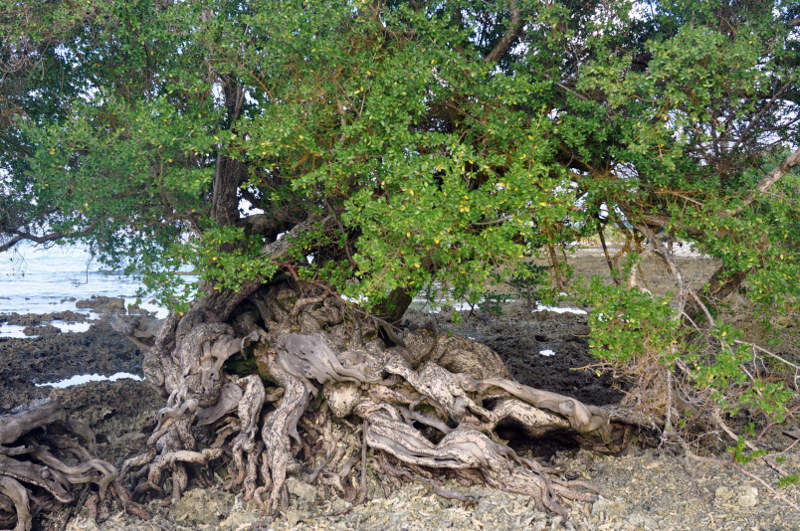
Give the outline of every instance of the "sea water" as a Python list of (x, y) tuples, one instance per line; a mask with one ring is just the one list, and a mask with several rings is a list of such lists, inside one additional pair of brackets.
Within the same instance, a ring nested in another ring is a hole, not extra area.
[[(94, 296), (122, 297), (127, 305), (133, 303), (142, 284), (135, 278), (117, 271), (104, 270), (85, 248), (74, 246), (54, 246), (44, 249), (28, 245), (19, 245), (15, 249), (0, 254), (0, 313), (39, 314), (69, 310), (87, 315), (90, 319), (96, 317), (89, 308), (76, 308), (76, 302)], [(66, 331), (85, 331), (87, 324), (55, 322), (50, 323)], [(141, 307), (158, 313), (158, 317), (165, 317), (168, 310), (149, 302), (144, 298)], [(20, 337), (22, 331), (10, 325), (4, 325), (0, 330), (0, 336), (11, 336)]]
[[(143, 285), (135, 278), (117, 271), (104, 270), (85, 248), (74, 246), (55, 246), (45, 249), (20, 244), (16, 249), (0, 254), (0, 313), (41, 314), (70, 310), (87, 316), (90, 321), (99, 317), (90, 309), (77, 307), (75, 302), (95, 296), (118, 297), (124, 299), (126, 306), (137, 300), (137, 293)], [(127, 373), (117, 373), (110, 376), (94, 374), (73, 376), (62, 381), (36, 384), (63, 388), (92, 381), (107, 380), (114, 381), (127, 378), (142, 380), (141, 376)], [(54, 320), (49, 323), (65, 332), (86, 332), (91, 322), (71, 322)], [(3, 324), (0, 328), (0, 337), (34, 338), (23, 334), (23, 326)], [(143, 302), (140, 307), (156, 312), (156, 317), (163, 318), (168, 314), (167, 310), (151, 302)]]

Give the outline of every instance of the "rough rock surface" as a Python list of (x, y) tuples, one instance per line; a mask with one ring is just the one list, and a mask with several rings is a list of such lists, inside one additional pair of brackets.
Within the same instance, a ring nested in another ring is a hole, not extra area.
[[(800, 515), (775, 498), (758, 482), (746, 476), (706, 464), (688, 464), (681, 458), (634, 446), (622, 456), (604, 456), (586, 451), (562, 451), (553, 456), (552, 463), (567, 462), (566, 474), (578, 474), (599, 488), (603, 494), (595, 503), (574, 503), (565, 519), (538, 511), (530, 498), (483, 487), (464, 489), (478, 498), (478, 502), (472, 506), (439, 497), (420, 484), (407, 484), (385, 496), (378, 492), (363, 505), (353, 506), (337, 498), (322, 501), (315, 498), (316, 489), (294, 479), (289, 481), (290, 509), (276, 519), (269, 519), (252, 503), (242, 505), (240, 497), (215, 488), (192, 489), (175, 507), (163, 507), (155, 501), (148, 506), (155, 516), (151, 522), (141, 522), (127, 515), (118, 514), (99, 525), (82, 515), (72, 519), (67, 528), (71, 530), (185, 531), (192, 530), (275, 530), (330, 529), (334, 530), (489, 529), (500, 531), (565, 529), (570, 530), (679, 530), (716, 529), (777, 531), (800, 528)], [(745, 466), (747, 471), (774, 478), (774, 472), (756, 462)], [(800, 456), (793, 452), (783, 465), (796, 473), (800, 468)], [(781, 493), (796, 503), (800, 502), (799, 488), (782, 488)]]
[[(97, 373), (108, 376), (121, 371), (141, 375), (141, 354), (127, 338), (112, 330), (107, 319), (102, 319), (93, 323), (87, 332), (80, 333), (72, 332), (46, 334), (31, 338), (0, 338), (0, 411), (11, 409), (17, 405), (48, 396), (52, 387), (38, 387), (34, 385), (62, 380), (77, 374)], [(53, 320), (52, 313), (34, 318), (25, 319), (30, 327)]]

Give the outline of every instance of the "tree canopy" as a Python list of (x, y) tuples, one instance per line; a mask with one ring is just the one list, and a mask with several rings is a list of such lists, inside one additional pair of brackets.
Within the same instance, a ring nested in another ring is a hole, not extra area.
[[(783, 186), (756, 191), (759, 183), (797, 141), (797, 9), (789, 2), (540, 3), (520, 2), (355, 2), (332, 6), (316, 2), (26, 2), (3, 7), (2, 158), (5, 190), (1, 222), (7, 246), (18, 240), (59, 237), (87, 241), (100, 258), (144, 272), (152, 287), (167, 295), (177, 279), (167, 274), (183, 263), (225, 288), (290, 267), (306, 278), (322, 278), (342, 292), (378, 304), (395, 290), (413, 294), (435, 280), (454, 288), (456, 297), (477, 297), (489, 280), (504, 275), (522, 257), (596, 233), (598, 220), (617, 225), (633, 237), (664, 230), (726, 260), (726, 273), (747, 272), (761, 279), (765, 293), (794, 293), (782, 270), (795, 264), (791, 237), (798, 233)], [(303, 221), (314, 227), (292, 239), (292, 253), (277, 261), (261, 252), (264, 246)], [(264, 214), (246, 216), (239, 210), (243, 200)]]
[[(751, 295), (766, 308), (794, 308), (798, 297), (797, 178), (786, 173), (797, 163), (797, 153), (776, 168), (798, 143), (798, 9), (792, 2), (512, 2), (355, 2), (332, 5), (316, 2), (180, 2), (144, 1), (7, 3), (0, 14), (3, 24), (0, 155), (4, 192), (0, 219), (5, 249), (20, 241), (81, 240), (103, 260), (139, 272), (164, 301), (182, 310), (197, 292), (184, 290), (177, 270), (187, 265), (216, 289), (237, 289), (242, 282), (273, 277), (279, 271), (326, 283), (395, 319), (412, 295), (436, 282), (455, 297), (477, 301), (487, 285), (507, 277), (520, 260), (616, 225), (637, 251), (658, 233), (690, 242), (724, 263), (705, 295), (726, 295), (748, 277)], [(289, 248), (278, 257), (264, 249), (288, 232)]]
[[(738, 385), (730, 410), (752, 402), (780, 415), (788, 392), (741, 369), (750, 345), (718, 316), (725, 297), (738, 291), (750, 298), (755, 317), (780, 328), (800, 309), (800, 179), (794, 168), (800, 163), (800, 7), (790, 0), (542, 1), (538, 0), (356, 1), (343, 2), (235, 0), (42, 0), (4, 3), (0, 10), (0, 168), (4, 195), (0, 207), (1, 250), (23, 241), (83, 241), (103, 260), (142, 274), (148, 286), (181, 313), (192, 298), (263, 283), (281, 275), (325, 285), (394, 323), (415, 295), (429, 287), (475, 303), (491, 284), (507, 279), (535, 254), (550, 256), (556, 293), (562, 290), (558, 249), (613, 228), (622, 239), (629, 259), (610, 285), (594, 284), (585, 304), (603, 308), (592, 316), (594, 351), (612, 362), (628, 363), (647, 350), (717, 392)], [(643, 252), (655, 253), (679, 282), (679, 292), (662, 297), (649, 295), (624, 276)], [(722, 264), (700, 292), (690, 291), (674, 261), (669, 242), (687, 241)], [(184, 287), (179, 272), (188, 268), (201, 275), (199, 287)]]

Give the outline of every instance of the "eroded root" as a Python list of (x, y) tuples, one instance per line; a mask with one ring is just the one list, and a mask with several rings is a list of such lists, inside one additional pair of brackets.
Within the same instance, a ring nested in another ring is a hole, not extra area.
[[(568, 397), (527, 387), (511, 379), (496, 353), (480, 344), (422, 329), (388, 336), (380, 332), (382, 324), (349, 314), (344, 303), (328, 291), (303, 284), (293, 289), (284, 284), (261, 289), (240, 304), (227, 323), (213, 320), (200, 304), (182, 320), (168, 319), (143, 365), (148, 377), (169, 399), (144, 453), (127, 461), (122, 470), (133, 477), (148, 476), (135, 491), (160, 490), (166, 472), (172, 476), (172, 496), (175, 500), (187, 486), (187, 462), (202, 465), (224, 456), (230, 457), (228, 487), (244, 489), (246, 499), (259, 498), (271, 514), (277, 512), (289, 502), (284, 481), (294, 472), (317, 484), (322, 497), (331, 492), (354, 501), (366, 498), (367, 467), (389, 476), (419, 479), (450, 498), (461, 496), (443, 487), (437, 476), (452, 477), (465, 484), (483, 482), (497, 488), (531, 496), (545, 509), (565, 515), (561, 501), (591, 499), (579, 486), (553, 480), (536, 462), (521, 458), (494, 433), (500, 422), (512, 421), (532, 437), (546, 437), (548, 432), (568, 430), (607, 445), (611, 442), (608, 418), (604, 410)], [(367, 449), (392, 457), (396, 464), (368, 459)]]
[[(107, 502), (113, 497), (129, 512), (146, 519), (150, 516), (137, 504), (131, 500), (127, 491), (116, 481), (117, 471), (113, 465), (92, 455), (90, 449), (94, 444), (94, 437), (89, 427), (69, 418), (58, 402), (52, 401), (23, 408), (13, 413), (0, 416), (0, 524), (5, 528), (13, 527), (15, 531), (31, 530), (33, 518), (37, 512), (54, 502), (69, 503), (75, 499), (75, 491), (78, 485), (93, 484), (97, 486), (99, 499)], [(78, 436), (83, 442), (78, 442), (73, 436)], [(112, 496), (105, 497), (109, 490)]]

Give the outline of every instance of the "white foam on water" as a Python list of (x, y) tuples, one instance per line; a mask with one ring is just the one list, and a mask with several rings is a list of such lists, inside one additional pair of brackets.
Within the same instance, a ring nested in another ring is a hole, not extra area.
[(91, 261), (91, 256), (84, 248), (63, 246), (41, 249), (21, 245), (14, 250), (0, 254), (0, 313), (41, 314), (69, 310), (88, 315), (92, 312), (87, 308), (76, 308), (75, 302), (93, 296), (121, 297), (134, 296), (141, 285), (136, 279), (117, 272), (101, 271), (99, 263)]
[(681, 242), (674, 244), (672, 249), (675, 256), (685, 257), (706, 258), (710, 258), (709, 256), (702, 253), (696, 250), (690, 243), (686, 242)]
[(35, 384), (36, 387), (40, 387), (49, 386), (62, 389), (69, 387), (83, 384), (94, 381), (116, 381), (120, 379), (130, 379), (142, 382), (143, 378), (134, 374), (123, 372), (119, 372), (109, 376), (104, 376), (96, 374), (85, 375), (76, 375), (61, 381), (41, 384)]
[(92, 323), (90, 322), (70, 322), (55, 320), (49, 323), (51, 325), (59, 329), (63, 332), (75, 332), (80, 333), (88, 331)]
[[(57, 328), (62, 332), (76, 332), (80, 333), (85, 332), (90, 328), (92, 322), (68, 322), (57, 320), (51, 322), (43, 321), (33, 326), (45, 326), (49, 324)], [(22, 331), (27, 327), (20, 325), (4, 324), (0, 326), (0, 337), (30, 339), (40, 337), (37, 335), (28, 336)]]
[(459, 300), (457, 301), (450, 298), (441, 298), (431, 301), (424, 297), (417, 297), (413, 299), (410, 308), (423, 311), (427, 311), (433, 313), (441, 313), (445, 306), (447, 306), (458, 312), (463, 312), (471, 310), (475, 307), (479, 306), (479, 304), (472, 304), (464, 300)]
[[(140, 309), (155, 313), (155, 317), (158, 319), (165, 319), (169, 314), (169, 310), (155, 303), (146, 301), (143, 300), (138, 306)], [(135, 297), (126, 297), (124, 300), (124, 304), (126, 309), (136, 304), (137, 298)]]
[(463, 301), (459, 301), (457, 302), (451, 302), (447, 303), (456, 311), (461, 312), (471, 310), (473, 306), (469, 302)]
[(556, 354), (553, 350), (547, 349), (543, 350), (540, 350), (539, 354), (543, 356), (553, 356)]
[(343, 294), (339, 296), (342, 300), (356, 304), (359, 304), (363, 303), (368, 302), (368, 299), (364, 297), (359, 296), (357, 297), (351, 297)]
[[(28, 245), (20, 245), (14, 250), (0, 254), (0, 313), (39, 314), (63, 311), (72, 311), (94, 318), (100, 317), (90, 308), (76, 308), (76, 302), (94, 296), (117, 297), (125, 299), (127, 305), (134, 302), (142, 285), (140, 281), (129, 275), (101, 270), (98, 262), (92, 261), (90, 253), (81, 247), (71, 246), (58, 246), (47, 249), (38, 249)], [(168, 310), (152, 303), (144, 302), (141, 307), (158, 314), (159, 319), (167, 316)]]
[(26, 336), (23, 332), (25, 326), (17, 325), (5, 324), (0, 325), (0, 337), (15, 338), (34, 338), (39, 336)]
[(535, 312), (548, 311), (561, 314), (565, 313), (569, 313), (582, 315), (586, 315), (588, 313), (586, 311), (579, 308), (569, 307), (559, 307), (544, 305), (537, 301), (537, 307), (533, 311)]

